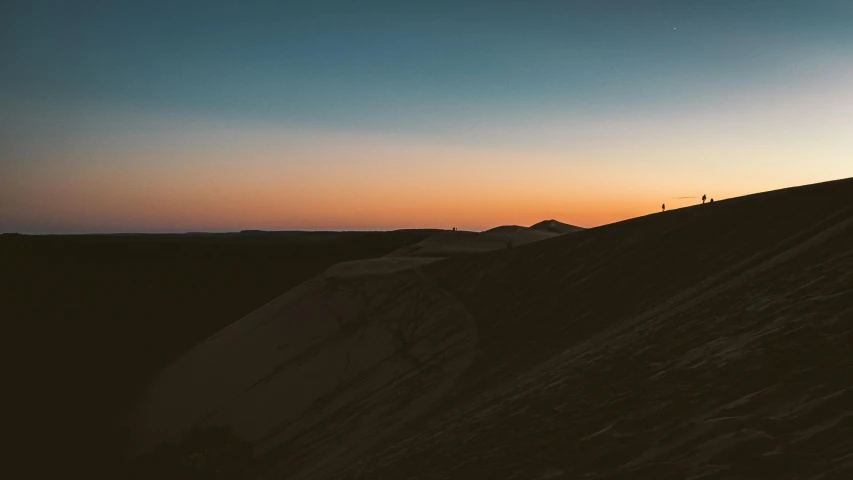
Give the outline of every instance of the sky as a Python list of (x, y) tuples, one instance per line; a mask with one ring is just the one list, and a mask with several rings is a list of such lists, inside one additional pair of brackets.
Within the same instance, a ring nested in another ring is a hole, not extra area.
[(0, 231), (28, 233), (156, 232), (266, 230), (363, 230), (423, 227), (480, 230), (503, 224), (529, 225), (550, 217), (586, 228), (693, 203), (704, 194), (716, 199), (853, 176), (853, 0), (584, 1), (266, 1), (26, 1), (4, 1), (0, 7)]

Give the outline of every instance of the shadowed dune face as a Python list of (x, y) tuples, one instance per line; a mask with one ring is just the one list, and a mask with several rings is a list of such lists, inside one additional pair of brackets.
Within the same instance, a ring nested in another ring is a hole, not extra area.
[(552, 478), (673, 479), (696, 478), (853, 478), (853, 246), (853, 179), (726, 200), (648, 216), (514, 248), (449, 259), (395, 272), (396, 262), (378, 269), (390, 272), (364, 276), (362, 267), (346, 266), (304, 284), (198, 346), (162, 374), (139, 409), (136, 426), (141, 448), (195, 422), (232, 425), (238, 434), (255, 442), (262, 478)]
[(462, 301), (476, 320), (480, 342), (475, 362), (446, 401), (454, 408), (436, 412), (423, 424), (349, 470), (365, 478), (853, 478), (853, 291), (853, 179), (746, 197), (644, 217), (575, 234), (521, 249), (452, 260), (425, 267), (425, 273)]
[(134, 433), (134, 452), (148, 451), (162, 441), (173, 441), (193, 425), (231, 427), (239, 437), (253, 442), (255, 454), (276, 459), (276, 471), (288, 476), (311, 472), (322, 477), (326, 468), (340, 468), (379, 439), (420, 415), (449, 388), (472, 361), (477, 332), (463, 305), (415, 270), (388, 275), (374, 273), (364, 278), (345, 268), (307, 282), (199, 344), (155, 377), (129, 422)]

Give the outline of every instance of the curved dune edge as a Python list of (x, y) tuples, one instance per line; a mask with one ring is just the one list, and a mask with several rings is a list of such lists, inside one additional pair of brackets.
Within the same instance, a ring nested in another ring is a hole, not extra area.
[(306, 282), (202, 342), (170, 365), (153, 380), (129, 420), (133, 442), (132, 453), (147, 452), (163, 441), (173, 441), (194, 425), (228, 425), (240, 437), (255, 443), (255, 455), (271, 465), (287, 466), (269, 473), (301, 479), (303, 473), (315, 476), (322, 470), (339, 468), (358, 454), (422, 414), (451, 387), (472, 363), (477, 341), (476, 326), (463, 305), (414, 269), (381, 275), (355, 276), (323, 276)]
[(419, 267), (426, 264), (441, 260), (441, 258), (403, 257), (394, 257), (392, 258), (380, 258), (348, 261), (338, 263), (328, 268), (321, 276), (328, 278), (332, 277), (345, 278), (349, 278), (369, 275), (386, 274)]
[(606, 479), (853, 478), (853, 390), (851, 386), (853, 325), (853, 179), (734, 199), (633, 219), (531, 247), (445, 262), (423, 270), (464, 302), (478, 323), (478, 357), (437, 413), (347, 468), (338, 478), (457, 478)]
[(560, 234), (552, 232), (518, 227), (522, 230), (501, 230), (481, 232), (453, 231), (437, 233), (415, 244), (406, 246), (385, 255), (382, 259), (399, 258), (411, 259), (418, 258), (445, 258), (462, 256), (496, 250), (507, 249), (508, 243), (518, 246), (558, 237)]

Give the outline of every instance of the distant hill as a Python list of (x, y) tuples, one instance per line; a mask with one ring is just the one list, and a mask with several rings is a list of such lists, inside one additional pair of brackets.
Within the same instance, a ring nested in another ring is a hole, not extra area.
[(584, 230), (584, 228), (564, 223), (552, 219), (550, 220), (546, 220), (535, 224), (529, 227), (530, 229), (546, 231), (559, 234), (572, 233)]
[(504, 225), (500, 226), (484, 231), (490, 233), (514, 233), (528, 230), (528, 227), (521, 226), (517, 225)]
[(529, 227), (514, 225), (506, 225), (495, 227), (484, 232), (489, 233), (500, 233), (504, 234), (509, 233), (515, 233), (532, 230), (536, 230), (558, 234), (572, 233), (584, 230), (584, 228), (550, 219), (551, 220), (544, 220)]

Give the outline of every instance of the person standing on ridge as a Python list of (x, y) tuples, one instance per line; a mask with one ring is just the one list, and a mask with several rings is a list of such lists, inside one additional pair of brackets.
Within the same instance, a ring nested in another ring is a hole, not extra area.
[(703, 194), (702, 199), (702, 203), (704, 204), (706, 200), (706, 196), (707, 195)]
[(665, 204), (662, 204), (662, 212), (665, 211)]

